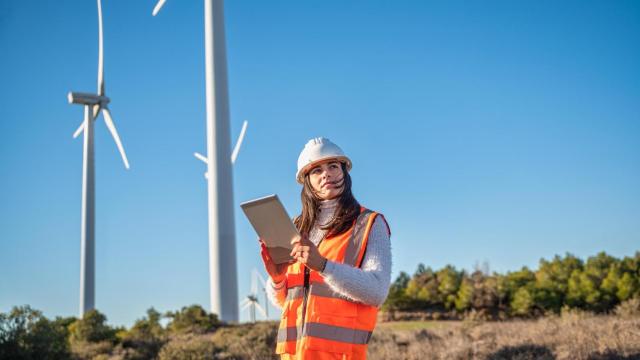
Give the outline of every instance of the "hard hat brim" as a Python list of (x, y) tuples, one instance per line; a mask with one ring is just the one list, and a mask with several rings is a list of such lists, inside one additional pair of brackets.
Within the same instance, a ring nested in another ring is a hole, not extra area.
[(304, 177), (309, 170), (319, 164), (325, 162), (329, 160), (336, 160), (345, 163), (347, 171), (350, 171), (352, 167), (352, 163), (350, 159), (346, 156), (335, 156), (331, 155), (333, 156), (328, 156), (320, 158), (314, 161), (309, 163), (299, 170), (296, 176), (297, 183), (303, 184)]

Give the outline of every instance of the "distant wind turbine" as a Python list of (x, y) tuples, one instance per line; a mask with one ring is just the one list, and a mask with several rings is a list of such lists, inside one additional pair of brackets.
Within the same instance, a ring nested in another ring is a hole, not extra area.
[[(234, 210), (232, 172), (232, 162), (235, 162), (246, 128), (245, 122), (235, 149), (232, 154), (231, 149), (227, 73), (226, 46), (224, 27), (223, 0), (204, 0), (205, 81), (207, 152), (206, 156), (198, 153), (193, 154), (199, 159), (205, 162), (207, 166), (206, 174), (208, 193), (209, 255), (210, 283), (210, 311), (217, 314), (222, 321), (238, 322), (238, 296)], [(159, 0), (151, 13), (155, 16), (165, 4), (165, 0)]]
[(128, 160), (108, 107), (110, 100), (105, 93), (103, 54), (103, 32), (101, 0), (97, 0), (99, 30), (98, 35), (98, 89), (97, 94), (74, 92), (68, 92), (68, 100), (70, 104), (79, 104), (84, 106), (84, 120), (80, 126), (73, 135), (73, 139), (84, 133), (83, 152), (83, 167), (81, 229), (81, 261), (79, 314), (82, 318), (84, 313), (95, 308), (95, 176), (94, 153), (94, 122), (101, 113), (121, 155), (125, 168), (129, 169)]
[[(268, 315), (266, 310), (259, 304), (258, 297), (258, 277), (259, 275), (255, 269), (252, 273), (251, 282), (251, 292), (246, 297), (240, 304), (242, 310), (249, 309), (249, 315), (251, 323), (256, 321), (256, 308), (268, 319)], [(267, 305), (265, 302), (265, 306)]]
[(266, 288), (266, 281), (264, 277), (254, 268), (253, 271), (256, 277), (260, 282), (261, 287), (260, 291), (264, 294), (265, 302), (265, 307), (264, 305), (266, 319), (270, 318), (269, 317), (269, 310), (268, 312), (269, 307), (269, 303), (268, 296)]

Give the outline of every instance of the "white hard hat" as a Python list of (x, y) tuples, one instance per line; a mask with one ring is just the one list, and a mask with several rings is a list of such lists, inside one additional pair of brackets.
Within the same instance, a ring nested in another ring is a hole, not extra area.
[(351, 160), (345, 155), (341, 148), (326, 138), (322, 137), (318, 137), (308, 141), (298, 158), (296, 179), (298, 183), (303, 183), (304, 174), (318, 163), (330, 159), (335, 159), (341, 162), (345, 163), (347, 170), (350, 170), (352, 166)]

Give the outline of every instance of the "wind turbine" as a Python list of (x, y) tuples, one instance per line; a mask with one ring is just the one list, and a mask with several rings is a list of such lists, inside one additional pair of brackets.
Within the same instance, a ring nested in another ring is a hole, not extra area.
[(240, 304), (242, 310), (249, 308), (250, 321), (255, 323), (256, 319), (256, 309), (258, 309), (268, 320), (268, 316), (266, 311), (259, 303), (257, 295), (258, 295), (258, 277), (259, 275), (255, 269), (252, 273), (251, 286), (251, 292)]
[(265, 316), (268, 321), (269, 315), (268, 316), (269, 303), (268, 296), (266, 288), (266, 281), (264, 277), (254, 268), (253, 271), (256, 277), (260, 282), (261, 286), (261, 291), (263, 292), (265, 300), (265, 308), (264, 306), (265, 312)]
[[(224, 26), (223, 0), (204, 0), (205, 64), (205, 87), (207, 135), (207, 155), (193, 154), (199, 159), (205, 162), (207, 166), (206, 174), (208, 194), (209, 257), (210, 277), (210, 310), (218, 315), (221, 320), (231, 322), (238, 322), (238, 294), (236, 256), (232, 169), (232, 163), (237, 156), (237, 151), (231, 153), (226, 50)], [(159, 0), (153, 10), (152, 15), (156, 16), (167, 0)], [(246, 127), (245, 121), (236, 149), (239, 149)]]
[(125, 168), (129, 170), (129, 164), (123, 147), (109, 110), (107, 106), (110, 100), (105, 94), (103, 56), (103, 33), (101, 0), (97, 0), (99, 32), (98, 41), (98, 86), (97, 94), (74, 92), (68, 92), (68, 100), (70, 104), (79, 104), (84, 106), (84, 120), (73, 135), (73, 139), (84, 133), (83, 152), (82, 201), (81, 224), (81, 264), (79, 317), (83, 317), (84, 313), (95, 308), (95, 175), (94, 152), (94, 122), (102, 112), (104, 121), (114, 140), (124, 163)]

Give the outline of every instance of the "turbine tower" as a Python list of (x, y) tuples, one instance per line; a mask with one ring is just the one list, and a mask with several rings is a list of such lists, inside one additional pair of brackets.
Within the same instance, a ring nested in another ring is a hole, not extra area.
[[(222, 321), (238, 322), (238, 296), (233, 192), (232, 173), (232, 163), (237, 155), (236, 150), (232, 157), (231, 150), (226, 50), (224, 25), (223, 0), (204, 0), (205, 62), (205, 85), (207, 137), (207, 156), (196, 153), (195, 156), (207, 164), (206, 174), (208, 195), (209, 256), (210, 278), (210, 311), (217, 314)], [(151, 13), (156, 16), (167, 0), (159, 0)], [(246, 121), (236, 148), (239, 149), (246, 127)]]
[(97, 0), (99, 30), (98, 35), (98, 86), (97, 94), (74, 92), (68, 92), (68, 100), (70, 104), (79, 104), (84, 106), (84, 120), (73, 135), (74, 139), (82, 133), (84, 134), (83, 151), (82, 201), (81, 222), (81, 262), (79, 315), (81, 319), (87, 311), (95, 309), (95, 175), (94, 152), (94, 122), (102, 112), (104, 121), (114, 140), (124, 163), (125, 168), (129, 170), (129, 164), (126, 155), (109, 110), (107, 106), (110, 100), (105, 94), (103, 56), (103, 34), (101, 1)]

